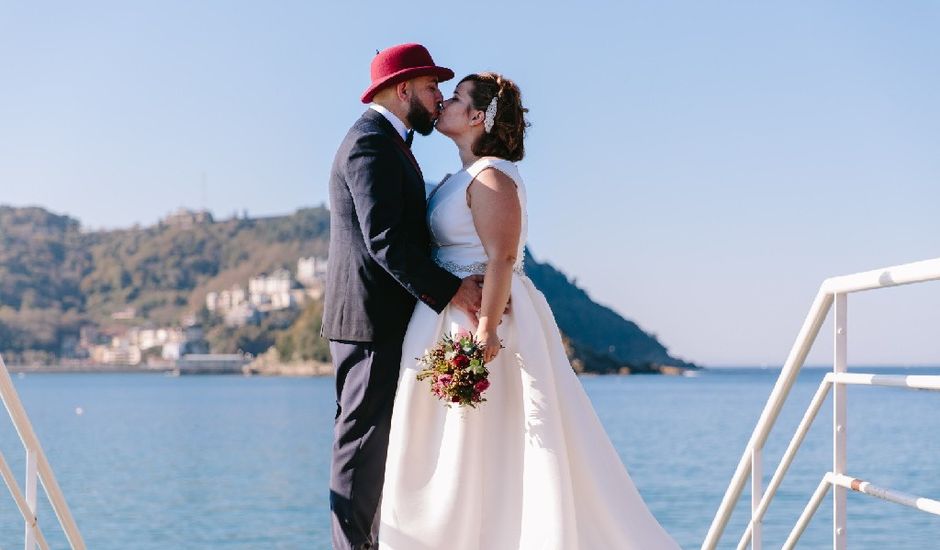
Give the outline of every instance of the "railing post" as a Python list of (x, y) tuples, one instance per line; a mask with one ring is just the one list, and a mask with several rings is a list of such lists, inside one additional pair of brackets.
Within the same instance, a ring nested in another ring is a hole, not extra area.
[[(701, 546), (701, 550), (715, 550), (747, 483), (747, 475), (755, 476), (755, 449), (762, 451), (765, 442), (833, 302), (838, 299), (835, 328), (834, 374), (826, 376), (832, 382), (834, 415), (833, 438), (833, 472), (822, 481), (813, 498), (813, 512), (822, 500), (829, 485), (834, 487), (834, 549), (845, 550), (847, 545), (846, 522), (846, 490), (833, 483), (834, 475), (844, 476), (846, 461), (846, 381), (836, 381), (834, 376), (847, 370), (847, 350), (846, 297), (848, 293), (940, 280), (940, 257), (929, 260), (826, 279), (821, 286), (767, 402), (763, 409), (746, 448), (740, 457), (735, 470)], [(789, 449), (785, 455), (786, 467), (779, 468), (771, 480), (763, 510), (765, 512), (779, 484), (778, 473), (785, 471), (793, 457)], [(754, 517), (762, 517), (763, 513), (754, 513), (752, 501), (752, 519), (738, 545), (739, 550), (745, 550), (755, 527)], [(921, 380), (913, 384), (886, 384), (940, 390), (931, 382)], [(800, 535), (792, 533), (786, 544), (792, 546)], [(800, 533), (813, 513), (809, 512), (801, 521)], [(798, 448), (805, 432), (794, 439)], [(820, 403), (811, 406), (815, 410)]]
[[(37, 485), (38, 475), (37, 471), (38, 467), (37, 455), (34, 450), (27, 449), (26, 460), (25, 498), (28, 507), (32, 513), (34, 518), (37, 514)], [(29, 520), (27, 520), (25, 527), (25, 550), (36, 550), (36, 540), (35, 533)]]
[[(833, 380), (833, 473), (837, 476), (845, 473), (846, 465), (847, 419), (847, 388), (845, 384)], [(847, 294), (839, 293), (834, 296), (835, 305), (834, 328), (834, 373), (844, 373), (847, 369)], [(833, 485), (833, 550), (847, 550), (847, 492), (844, 487)]]
[(762, 524), (760, 518), (757, 518), (757, 512), (763, 495), (762, 480), (762, 447), (753, 447), (751, 454), (751, 478), (752, 482), (751, 491), (751, 513), (752, 523), (751, 546), (751, 550), (761, 550), (762, 545), (761, 526)]
[[(1, 356), (0, 357), (0, 399), (5, 407), (27, 452), (33, 452), (36, 467), (37, 475), (41, 477), (41, 481), (52, 509), (55, 514), (70, 545), (73, 550), (85, 550), (86, 546), (65, 500), (54, 474), (21, 402)], [(41, 544), (45, 544), (41, 533), (36, 537)], [(26, 512), (29, 506), (25, 506), (20, 512)], [(24, 505), (26, 498), (22, 498)]]

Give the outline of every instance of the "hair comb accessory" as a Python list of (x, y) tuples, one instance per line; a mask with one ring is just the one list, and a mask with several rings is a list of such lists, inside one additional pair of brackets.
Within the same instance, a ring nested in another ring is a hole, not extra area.
[(485, 112), (484, 127), (485, 133), (490, 133), (495, 123), (495, 118), (497, 111), (497, 103), (498, 95), (493, 97), (487, 108)]

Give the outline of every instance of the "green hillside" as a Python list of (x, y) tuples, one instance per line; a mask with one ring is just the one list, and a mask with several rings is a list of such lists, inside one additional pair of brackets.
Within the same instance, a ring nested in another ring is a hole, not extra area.
[[(330, 213), (324, 207), (306, 208), (286, 216), (250, 219), (206, 220), (191, 224), (161, 223), (151, 227), (85, 232), (77, 220), (34, 207), (20, 208), (0, 206), (0, 350), (9, 362), (53, 363), (61, 359), (66, 341), (75, 341), (83, 325), (103, 328), (177, 325), (187, 316), (201, 323), (213, 352), (243, 351), (258, 354), (275, 345), (282, 358), (323, 359), (327, 348), (317, 335), (322, 304), (315, 301), (302, 310), (276, 311), (257, 325), (230, 328), (204, 310), (206, 293), (245, 284), (253, 275), (282, 268), (294, 271), (299, 257), (327, 256)], [(527, 253), (526, 271), (551, 304), (577, 368), (595, 372), (615, 372), (626, 366), (635, 372), (655, 371), (655, 365), (691, 366), (670, 356), (662, 343), (613, 311), (592, 301), (589, 296), (551, 265), (537, 262)]]

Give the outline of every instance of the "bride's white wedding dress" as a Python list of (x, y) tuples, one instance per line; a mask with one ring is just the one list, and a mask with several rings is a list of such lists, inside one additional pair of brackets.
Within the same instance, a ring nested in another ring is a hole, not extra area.
[[(416, 359), (435, 344), (446, 330), (473, 329), (464, 313), (450, 306), (439, 315), (419, 301), (404, 339), (402, 366), (395, 400), (381, 511), (379, 547), (388, 550), (536, 550), (636, 549), (651, 550), (679, 548), (648, 510), (606, 434), (568, 360), (555, 320), (543, 295), (521, 271), (527, 223), (524, 216), (518, 258), (511, 286), (511, 313), (505, 315), (498, 331), (505, 347), (489, 366), (491, 386), (483, 396), (488, 400), (476, 409), (450, 408), (431, 394), (427, 381), (418, 382)], [(487, 259), (464, 196), (470, 183), (482, 169), (494, 167), (515, 180), (524, 214), (527, 193), (515, 165), (507, 160), (485, 158), (449, 178), (429, 199), (428, 216), (437, 263), (460, 277), (484, 272)]]

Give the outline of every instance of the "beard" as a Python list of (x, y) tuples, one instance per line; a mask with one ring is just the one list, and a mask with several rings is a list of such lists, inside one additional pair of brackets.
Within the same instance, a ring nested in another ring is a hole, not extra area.
[(412, 96), (406, 116), (406, 120), (413, 130), (424, 136), (430, 135), (434, 129), (434, 114), (426, 108), (418, 101), (417, 97)]

